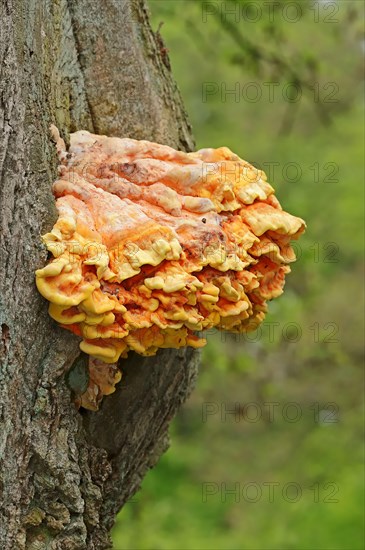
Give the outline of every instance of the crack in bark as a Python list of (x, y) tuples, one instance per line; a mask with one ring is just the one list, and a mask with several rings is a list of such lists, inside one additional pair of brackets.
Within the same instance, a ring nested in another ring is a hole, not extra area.
[[(72, 0), (66, 0), (68, 12), (70, 17), (71, 29), (74, 40), (77, 57), (80, 70), (83, 76), (84, 81), (85, 83), (85, 77), (83, 64), (82, 59), (81, 47), (77, 31), (77, 27), (74, 18), (72, 6)], [(83, 91), (84, 91), (88, 108), (90, 115), (93, 133), (99, 133), (99, 132), (93, 111), (93, 108), (90, 102), (88, 91), (87, 87), (85, 86)]]

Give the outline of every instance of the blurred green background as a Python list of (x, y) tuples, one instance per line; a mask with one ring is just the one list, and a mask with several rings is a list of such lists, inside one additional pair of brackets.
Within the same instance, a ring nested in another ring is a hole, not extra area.
[(209, 333), (196, 390), (175, 420), (171, 430), (171, 448), (143, 481), (142, 489), (121, 511), (113, 532), (114, 549), (179, 550), (284, 549), (359, 550), (364, 548), (363, 392), (362, 356), (363, 352), (363, 131), (363, 58), (365, 47), (363, 32), (363, 3), (359, 1), (283, 2), (204, 2), (197, 0), (149, 0), (154, 31), (164, 22), (160, 30), (169, 52), (173, 73), (180, 89), (193, 126), (197, 148), (227, 146), (242, 157), (265, 170), (284, 208), (306, 220), (309, 228), (296, 247), (298, 260), (287, 280), (284, 295), (270, 304), (268, 317), (258, 332), (240, 336)]

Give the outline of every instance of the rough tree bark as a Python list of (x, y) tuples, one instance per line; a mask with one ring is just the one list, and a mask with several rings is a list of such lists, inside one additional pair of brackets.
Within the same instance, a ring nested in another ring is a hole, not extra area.
[(131, 356), (121, 364), (124, 376), (115, 394), (105, 399), (99, 412), (77, 412), (64, 376), (79, 354), (77, 338), (56, 326), (48, 316), (46, 301), (37, 293), (34, 282), (34, 270), (44, 265), (47, 255), (39, 236), (50, 229), (57, 217), (50, 186), (56, 175), (57, 158), (48, 134), (50, 123), (56, 124), (66, 140), (70, 131), (85, 129), (99, 133), (149, 139), (187, 150), (193, 147), (190, 130), (177, 88), (171, 76), (159, 38), (151, 31), (144, 0), (1, 0), (0, 25), (0, 150), (1, 244), (1, 321), (2, 325), (0, 385), (0, 490), (1, 508), (0, 545), (1, 549), (100, 549), (110, 547), (109, 533), (116, 513), (138, 488), (144, 475), (166, 448), (169, 422), (190, 391), (196, 374), (198, 355), (190, 349), (181, 351), (164, 350), (154, 358)]

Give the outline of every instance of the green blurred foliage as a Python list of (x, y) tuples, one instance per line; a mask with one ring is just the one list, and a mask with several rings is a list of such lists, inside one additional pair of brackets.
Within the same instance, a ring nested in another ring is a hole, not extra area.
[[(284, 296), (270, 303), (268, 317), (259, 331), (248, 335), (208, 334), (199, 380), (193, 394), (172, 425), (172, 447), (144, 480), (141, 491), (123, 509), (114, 528), (115, 549), (177, 550), (234, 549), (361, 550), (364, 546), (363, 399), (362, 395), (363, 323), (363, 102), (363, 3), (355, 1), (331, 2), (205, 2), (197, 0), (150, 0), (153, 27), (160, 32), (169, 50), (172, 67), (191, 119), (198, 148), (225, 146), (265, 171), (285, 209), (306, 219), (309, 230), (296, 246), (298, 260), (287, 280)], [(224, 85), (228, 91), (238, 86), (240, 97), (224, 94)], [(239, 495), (225, 494), (224, 483), (227, 489), (239, 488)], [(239, 16), (226, 14), (238, 4)], [(296, 490), (301, 495), (294, 503)]]

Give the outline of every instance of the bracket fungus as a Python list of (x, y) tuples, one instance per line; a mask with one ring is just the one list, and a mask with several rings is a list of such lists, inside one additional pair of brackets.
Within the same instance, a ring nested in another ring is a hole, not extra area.
[(159, 348), (201, 347), (207, 342), (196, 333), (213, 328), (242, 332), (255, 329), (264, 319), (268, 301), (282, 294), (285, 276), (296, 256), (289, 242), (299, 237), (306, 227), (303, 220), (283, 211), (265, 174), (224, 147), (187, 153), (156, 143), (95, 135), (83, 130), (71, 135), (68, 153), (56, 127), (52, 127), (60, 161), (59, 176), (52, 187), (59, 216), (52, 230), (41, 238), (53, 257), (46, 266), (35, 271), (38, 291), (50, 302), (49, 314), (55, 321), (81, 338), (80, 349), (90, 356), (88, 389), (80, 396), (79, 403), (86, 408), (97, 409), (102, 396), (111, 393), (121, 376), (116, 363), (131, 350), (146, 356), (154, 355)]

